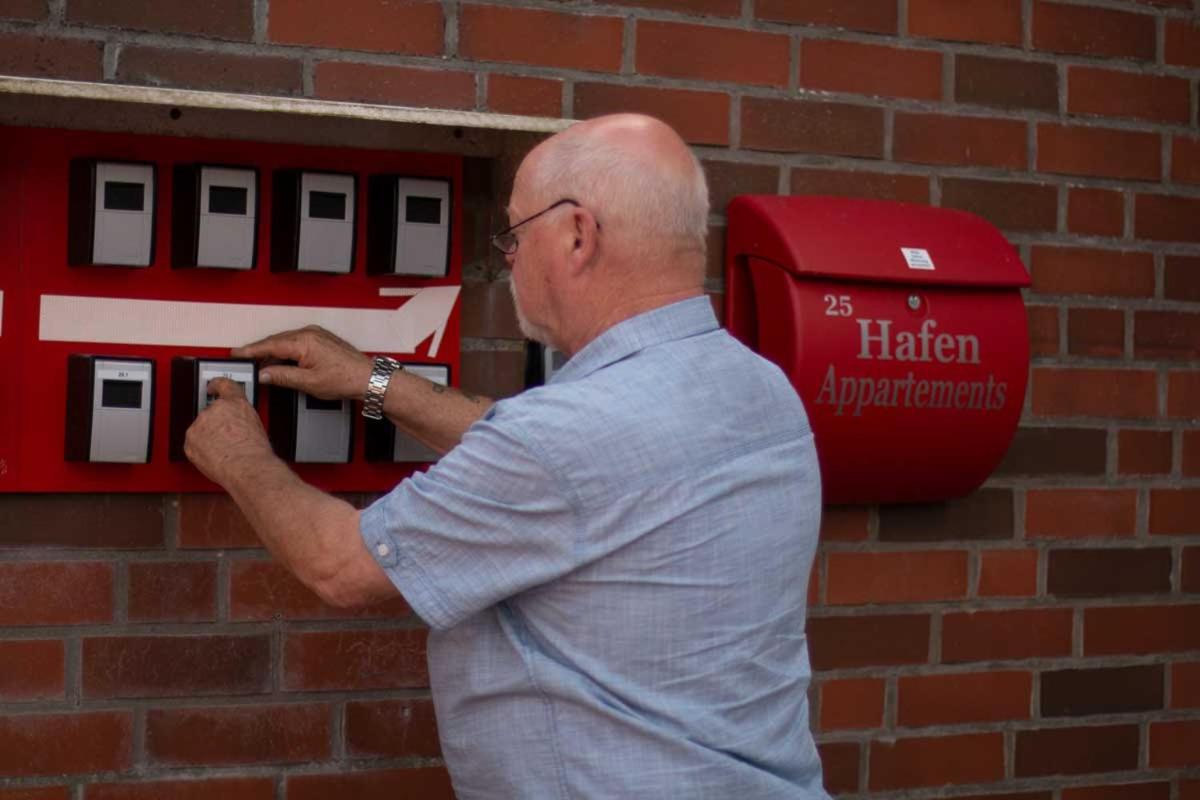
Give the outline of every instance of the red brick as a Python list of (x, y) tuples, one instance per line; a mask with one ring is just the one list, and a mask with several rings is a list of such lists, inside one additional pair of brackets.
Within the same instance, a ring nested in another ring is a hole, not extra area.
[(49, 10), (47, 0), (0, 0), (0, 19), (19, 19), (29, 21), (38, 21), (46, 19)]
[(315, 95), (330, 99), (424, 107), (468, 109), (475, 107), (475, 77), (472, 73), (442, 69), (432, 70), (403, 67), (337, 62), (323, 62), (317, 65), (315, 80)]
[(355, 757), (416, 757), (439, 758), (441, 753), (433, 704), (429, 699), (404, 699), (406, 700), (349, 702), (346, 706), (345, 738), (348, 753)]
[(1110, 667), (1045, 671), (1040, 676), (1041, 714), (1047, 718), (1060, 717), (1159, 711), (1164, 708), (1164, 667), (1160, 663), (1125, 667)]
[(1200, 357), (1200, 314), (1168, 311), (1138, 311), (1135, 316), (1135, 329), (1134, 348), (1135, 356), (1141, 358), (1194, 360)]
[(558, 79), (548, 79), (519, 76), (492, 74), (487, 77), (487, 108), (493, 112), (556, 118), (562, 116), (562, 95), (563, 81)]
[(1181, 589), (1185, 593), (1200, 593), (1200, 547), (1188, 547), (1183, 550), (1182, 561)]
[(1151, 370), (1118, 370), (1039, 368), (1034, 367), (1032, 391), (1034, 415), (1046, 417), (1064, 417), (1087, 416), (1133, 419), (1154, 418), (1157, 414), (1157, 375)]
[(179, 497), (180, 511), (179, 530), (180, 548), (230, 549), (263, 547), (261, 542), (241, 512), (227, 494), (184, 494)]
[(265, 778), (241, 778), (153, 781), (135, 783), (101, 784), (85, 785), (85, 800), (158, 800), (165, 797), (174, 800), (210, 800), (216, 796), (224, 800), (272, 800), (275, 796), (274, 779)]
[(888, 46), (844, 41), (807, 39), (801, 44), (800, 61), (800, 85), (811, 89), (869, 95), (930, 100), (940, 100), (942, 96), (942, 55), (936, 51), (904, 49)]
[(806, 600), (809, 607), (814, 607), (820, 605), (821, 601), (820, 582), (820, 576), (819, 569), (810, 570), (807, 596)]
[[(1161, 176), (1161, 137), (1156, 133), (1043, 123), (1037, 127), (1038, 145), (1037, 169), (1043, 172), (1131, 179), (1158, 180)], [(1117, 160), (1112, 157), (1113, 152), (1120, 152), (1123, 156)]]
[(137, 622), (162, 621), (201, 621), (214, 619), (216, 610), (216, 564), (200, 562), (170, 563), (147, 562), (129, 564), (129, 620)]
[(327, 800), (333, 796), (350, 800), (455, 800), (448, 773), (441, 767), (421, 767), (382, 771), (343, 773), (324, 775), (288, 775), (286, 782), (288, 800)]
[(1136, 725), (1018, 731), (1016, 745), (1015, 773), (1018, 778), (1025, 777), (1112, 772), (1135, 769), (1137, 765), (1139, 738), (1139, 731)]
[(898, 685), (898, 713), (897, 724), (901, 727), (912, 727), (1029, 719), (1031, 711), (1032, 674), (1028, 672), (994, 672), (966, 673), (900, 677)]
[(790, 65), (790, 40), (787, 36), (726, 28), (642, 20), (637, 23), (636, 69), (639, 74), (698, 80), (730, 82), (742, 84), (782, 87), (788, 84)]
[(741, 0), (607, 0), (608, 4), (627, 7), (639, 7), (679, 12), (695, 16), (739, 16), (741, 12)]
[(66, 22), (73, 24), (84, 24), (156, 32), (191, 34), (219, 39), (250, 40), (254, 32), (253, 0), (208, 0), (202, 3), (165, 3), (152, 0), (71, 0), (66, 7)]
[(963, 598), (967, 589), (967, 555), (965, 551), (938, 551), (919, 552), (829, 553), (828, 560), (826, 602), (831, 605), (917, 602)]
[(908, 0), (908, 33), (915, 36), (956, 41), (1019, 45), (1022, 40), (1022, 16), (1020, 0)]
[(942, 646), (942, 662), (949, 663), (1058, 657), (1070, 655), (1072, 635), (1072, 610), (1063, 608), (951, 613), (943, 617)]
[(1070, 294), (1125, 297), (1153, 297), (1155, 288), (1154, 261), (1153, 254), (1149, 252), (1119, 251), (1085, 248), (1036, 245), (1032, 249), (1031, 266), (1032, 290), (1040, 294)]
[(379, 630), (289, 634), (285, 641), (283, 687), (287, 691), (319, 691), (341, 689), (356, 690), (428, 687), (425, 643), (427, 632), (423, 629)]
[(177, 708), (148, 710), (146, 718), (146, 755), (155, 764), (178, 766), (224, 764), (295, 763), (324, 760), (330, 756), (331, 709), (327, 704), (246, 706), (220, 708)]
[(132, 766), (133, 746), (133, 712), (99, 712), (0, 716), (0, 773), (7, 777), (42, 775), (59, 777), (74, 774), (123, 770)]
[(1086, 6), (1078, 6), (1039, 1), (1035, 3), (1033, 17), (1033, 44), (1036, 49), (1069, 54), (1138, 59), (1153, 61), (1156, 53), (1156, 34), (1154, 16)]
[(483, 5), (463, 5), (460, 10), (459, 25), (459, 53), (466, 59), (521, 63), (583, 70), (617, 72), (621, 68), (624, 21), (618, 17), (589, 15)]
[(926, 663), (928, 659), (930, 624), (929, 615), (891, 615), (865, 616), (860, 614), (854, 616), (810, 618), (807, 625), (812, 663), (815, 670)]
[(574, 95), (574, 117), (583, 119), (618, 112), (635, 112), (651, 114), (670, 124), (687, 141), (693, 144), (729, 145), (730, 97), (723, 93), (589, 83), (576, 83)]
[[(725, 227), (710, 226), (706, 244), (706, 278), (718, 281), (723, 279), (725, 267), (724, 257), (725, 247)], [(715, 309), (719, 316), (723, 311), (723, 309)], [(720, 300), (723, 304), (723, 295)]]
[(1165, 60), (1167, 64), (1189, 67), (1200, 67), (1200, 20), (1193, 18), (1168, 18), (1166, 22), (1165, 35)]
[(1089, 656), (1128, 654), (1133, 655), (1148, 655), (1200, 649), (1200, 605), (1151, 606), (1089, 608), (1084, 611), (1084, 655)]
[(943, 178), (942, 206), (976, 213), (1004, 230), (1054, 232), (1057, 227), (1057, 188), (1050, 185), (979, 180), (960, 178)]
[(898, 14), (895, 0), (857, 0), (853, 3), (833, 2), (826, 0), (757, 0), (754, 7), (756, 17), (761, 20), (796, 24), (825, 26), (885, 34), (894, 34), (898, 32)]
[(702, 165), (706, 175), (709, 191), (711, 206), (714, 212), (723, 212), (734, 197), (741, 194), (762, 195), (777, 194), (779, 171), (777, 166), (716, 161), (703, 161)]
[(870, 751), (869, 789), (874, 790), (890, 790), (949, 784), (970, 784), (1000, 781), (1004, 774), (1004, 743), (1002, 733), (986, 733), (951, 736), (872, 741)]
[(897, 112), (895, 116), (893, 154), (894, 160), (928, 164), (941, 164), (1021, 169), (1027, 165), (1026, 124), (1022, 121)]
[(1200, 489), (1152, 489), (1150, 495), (1149, 530), (1151, 534), (1180, 535), (1189, 535), (1200, 534), (1200, 516), (1197, 512), (1200, 508)]
[(1062, 800), (1170, 800), (1170, 782), (1157, 783), (1123, 784), (1084, 787), (1064, 788), (1062, 794)]
[(72, 39), (61, 39), (0, 32), (0, 74), (45, 78), (99, 81), (102, 77), (103, 43)]
[(828, 506), (823, 509), (820, 534), (821, 541), (862, 541), (868, 539), (870, 522), (870, 510), (862, 507), (834, 506)]
[(1197, 745), (1200, 740), (1200, 720), (1186, 720), (1170, 722), (1152, 722), (1149, 731), (1149, 766), (1153, 768), (1176, 767), (1191, 767), (1200, 766), (1200, 749)]
[(1171, 591), (1172, 554), (1168, 548), (1087, 548), (1054, 550), (1049, 553), (1048, 566), (1047, 594), (1060, 597), (1110, 597), (1133, 594), (1165, 594)]
[(1164, 475), (1170, 473), (1172, 462), (1172, 432), (1165, 431), (1129, 429), (1120, 431), (1118, 442), (1118, 472), (1123, 475)]
[(1171, 709), (1200, 708), (1200, 661), (1175, 663), (1170, 666), (1171, 701)]
[(1118, 191), (1080, 187), (1070, 187), (1068, 197), (1068, 208), (1067, 227), (1069, 232), (1077, 234), (1114, 237), (1122, 235), (1124, 228), (1124, 195)]
[(997, 471), (997, 475), (1026, 475), (1043, 476), (1066, 475), (1104, 475), (1107, 462), (1107, 435), (1104, 429), (1059, 427), (1019, 427), (1007, 454)]
[(827, 743), (818, 743), (817, 747), (821, 762), (825, 789), (835, 795), (855, 792), (859, 787), (859, 765), (862, 749), (857, 742), (829, 742)]
[(124, 46), (121, 52), (117, 74), (118, 80), (124, 82), (197, 89), (298, 95), (302, 93), (302, 70), (300, 61), (285, 58), (239, 55), (143, 46)]
[(418, 55), (441, 55), (444, 43), (444, 25), (442, 5), (438, 0), (408, 0), (400, 4), (387, 0), (340, 0), (337, 13), (329, 14), (329, 5), (321, 0), (290, 0), (270, 6), (268, 37), (271, 42), (346, 50), (374, 51)]
[(956, 795), (949, 800), (1052, 800), (1052, 793), (1049, 791), (1041, 792), (1027, 792), (996, 794), (961, 796)]
[(1200, 477), (1200, 430), (1187, 430), (1183, 432), (1182, 447), (1182, 472), (1185, 477)]
[(65, 562), (34, 563), (30, 562), (0, 563), (0, 626), (39, 625), (69, 625), (112, 621), (114, 612), (113, 585), (113, 566), (105, 563)]
[(855, 678), (850, 679), (822, 681), (820, 685), (820, 709), (818, 729), (825, 731), (844, 729), (865, 729), (881, 727), (883, 721), (885, 682), (883, 678)]
[(955, 61), (955, 98), (958, 102), (1017, 109), (1028, 109), (1054, 112), (1058, 110), (1058, 72), (1053, 64), (966, 54), (957, 54)]
[(48, 787), (21, 789), (8, 789), (0, 788), (0, 800), (69, 800), (70, 787), (64, 786), (58, 787)]
[(883, 113), (881, 109), (835, 103), (744, 97), (742, 101), (742, 146), (751, 150), (855, 156), (869, 158), (883, 158)]
[(1187, 124), (1190, 118), (1190, 86), (1185, 78), (1142, 74), (1071, 65), (1068, 70), (1068, 112), (1074, 114), (1094, 114), (1142, 119), (1160, 122)]
[(268, 636), (213, 636), (155, 636), (101, 637), (84, 639), (82, 654), (82, 683), (84, 696), (90, 699), (146, 697), (172, 697), (255, 694), (270, 691), (270, 640)]
[(1036, 594), (1037, 588), (1038, 550), (986, 550), (981, 553), (980, 575), (978, 590), (979, 597), (1031, 597)]
[(1008, 489), (982, 489), (950, 502), (886, 506), (879, 509), (879, 540), (885, 542), (956, 541), (1010, 539), (1013, 534), (1013, 492)]
[(461, 354), (461, 390), (498, 399), (518, 394), (526, 388), (524, 380), (525, 356), (524, 352), (508, 351), (468, 351)]
[[(32, 494), (18, 495), (0, 495), (0, 545), (11, 546), (94, 548), (153, 548), (163, 544), (162, 495), (109, 494), (105, 495)], [(5, 52), (0, 41), (0, 53)]]
[(1068, 352), (1073, 355), (1115, 358), (1120, 358), (1124, 352), (1125, 328), (1125, 313), (1119, 309), (1073, 308), (1068, 311)]
[(1200, 184), (1200, 138), (1189, 138), (1178, 134), (1173, 136), (1173, 147), (1171, 159), (1171, 174), (1172, 180), (1183, 183)]
[(1173, 371), (1168, 373), (1168, 389), (1167, 416), (1173, 418), (1200, 419), (1200, 372), (1185, 372)]
[(1137, 494), (1136, 490), (1102, 489), (1055, 489), (1031, 490), (1026, 495), (1026, 535), (1035, 538), (1060, 538), (1123, 537), (1134, 535), (1137, 512)]
[(1200, 198), (1194, 198), (1163, 195), (1137, 194), (1135, 202), (1135, 234), (1137, 238), (1164, 241), (1200, 242), (1200, 226), (1196, 222), (1200, 217)]
[(1177, 800), (1200, 800), (1200, 780), (1179, 780), (1179, 795)]
[(345, 609), (328, 606), (313, 592), (306, 587), (285, 568), (275, 562), (257, 561), (237, 561), (232, 564), (230, 583), (230, 617), (232, 621), (284, 619), (314, 619), (380, 617), (406, 617), (412, 612), (401, 597), (368, 607)]
[(65, 691), (65, 659), (64, 642), (57, 640), (12, 640), (0, 642), (0, 702), (13, 702), (37, 700), (63, 699)]
[(1030, 338), (1031, 356), (1050, 356), (1057, 355), (1060, 349), (1059, 311), (1056, 307), (1046, 306), (1027, 306), (1026, 310)]
[(866, 198), (913, 203), (928, 204), (930, 196), (928, 176), (897, 173), (881, 173), (814, 168), (814, 169), (796, 167), (792, 169), (790, 193), (794, 195), (819, 195)]

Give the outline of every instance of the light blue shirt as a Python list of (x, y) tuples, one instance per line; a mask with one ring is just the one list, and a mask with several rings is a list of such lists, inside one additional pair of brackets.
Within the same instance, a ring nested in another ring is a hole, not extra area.
[(431, 684), (444, 755), (459, 798), (758, 800), (768, 798), (826, 798), (808, 719), (809, 660), (805, 632), (807, 581), (818, 537), (821, 504), (818, 465), (806, 414), (786, 376), (721, 330), (705, 296), (650, 311), (614, 326), (577, 353), (548, 384), (498, 403), (428, 472), (411, 477), (363, 513), (364, 542), (414, 609), (432, 628), (428, 644)]

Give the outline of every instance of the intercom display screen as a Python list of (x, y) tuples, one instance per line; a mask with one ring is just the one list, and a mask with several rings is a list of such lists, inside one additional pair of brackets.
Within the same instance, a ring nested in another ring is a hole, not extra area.
[(102, 392), (101, 403), (104, 408), (128, 408), (137, 409), (141, 408), (142, 388), (142, 381), (118, 380), (102, 380)]
[(145, 187), (142, 183), (111, 181), (106, 181), (104, 185), (104, 208), (108, 210), (129, 211), (140, 212), (144, 210), (145, 200)]
[(441, 220), (441, 198), (425, 197), (412, 195), (406, 198), (406, 221), (412, 223), (439, 224)]
[(313, 410), (338, 411), (342, 409), (342, 400), (323, 400), (309, 395), (305, 395), (305, 401), (306, 409)]
[(326, 219), (342, 221), (346, 219), (346, 195), (338, 192), (314, 191), (309, 192), (309, 214), (310, 218)]
[(212, 214), (226, 214), (243, 216), (247, 214), (248, 198), (248, 193), (246, 188), (212, 185), (209, 189), (209, 205), (208, 212)]

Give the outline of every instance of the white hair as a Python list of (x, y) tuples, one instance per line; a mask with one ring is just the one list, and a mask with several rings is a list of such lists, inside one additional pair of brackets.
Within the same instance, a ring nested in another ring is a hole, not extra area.
[(696, 251), (703, 258), (707, 243), (709, 199), (705, 175), (694, 154), (686, 149), (688, 162), (682, 174), (675, 165), (659, 163), (649, 156), (595, 137), (566, 135), (545, 154), (538, 165), (536, 185), (548, 202), (558, 198), (572, 198), (593, 212), (602, 227), (653, 251)]

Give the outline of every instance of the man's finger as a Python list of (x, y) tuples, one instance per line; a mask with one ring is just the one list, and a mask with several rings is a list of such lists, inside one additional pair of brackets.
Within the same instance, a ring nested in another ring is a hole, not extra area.
[(259, 383), (274, 386), (292, 389), (303, 389), (306, 382), (304, 378), (305, 370), (299, 367), (281, 364), (273, 364), (259, 372)]
[(297, 361), (302, 357), (304, 350), (301, 339), (305, 332), (301, 330), (293, 330), (270, 336), (252, 343), (231, 350), (231, 357), (238, 358), (258, 359), (269, 358)]
[(222, 399), (245, 399), (246, 396), (242, 384), (227, 378), (219, 377), (209, 381), (207, 388), (208, 393)]

